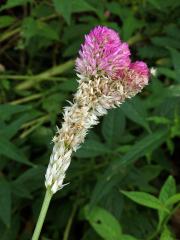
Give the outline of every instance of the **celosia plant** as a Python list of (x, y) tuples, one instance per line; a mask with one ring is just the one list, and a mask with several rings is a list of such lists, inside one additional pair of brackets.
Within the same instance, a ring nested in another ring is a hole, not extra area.
[(88, 130), (94, 125), (98, 124), (99, 117), (105, 115), (108, 109), (114, 108), (119, 106), (128, 98), (132, 97), (142, 90), (144, 86), (148, 84), (149, 76), (149, 70), (146, 64), (141, 61), (131, 62), (130, 55), (130, 51), (127, 43), (123, 43), (115, 31), (106, 27), (97, 26), (89, 34), (85, 36), (85, 41), (79, 52), (79, 56), (76, 60), (76, 71), (77, 73), (79, 86), (77, 92), (75, 93), (73, 102), (69, 106), (64, 109), (64, 120), (61, 129), (58, 130), (53, 140), (54, 144), (53, 150), (50, 159), (45, 178), (45, 185), (47, 189), (46, 195), (34, 234), (32, 240), (38, 240), (42, 226), (52, 195), (63, 188), (64, 179), (71, 160), (72, 152), (77, 150), (84, 141)]

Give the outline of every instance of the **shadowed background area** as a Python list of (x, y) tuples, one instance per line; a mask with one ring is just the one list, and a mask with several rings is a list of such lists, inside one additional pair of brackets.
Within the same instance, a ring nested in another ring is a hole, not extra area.
[(45, 191), (44, 182), (44, 176), (52, 149), (51, 140), (56, 131), (56, 126), (61, 127), (63, 107), (68, 105), (67, 100), (71, 101), (77, 86), (74, 62), (77, 56), (80, 46), (84, 41), (84, 35), (97, 25), (103, 25), (114, 29), (119, 33), (122, 40), (128, 42), (132, 55), (133, 61), (140, 59), (156, 69), (156, 75), (152, 77), (150, 83), (141, 94), (123, 104), (120, 108), (112, 110), (105, 117), (101, 118), (100, 124), (91, 130), (81, 148), (74, 154), (65, 182), (69, 184), (55, 195), (50, 206), (40, 240), (158, 240), (177, 240), (180, 236), (179, 184), (180, 180), (178, 154), (180, 146), (180, 44), (179, 19), (180, 5), (179, 0), (129, 0), (123, 1), (119, 0), (38, 0), (0, 0), (0, 7), (0, 240), (30, 240), (38, 216)]

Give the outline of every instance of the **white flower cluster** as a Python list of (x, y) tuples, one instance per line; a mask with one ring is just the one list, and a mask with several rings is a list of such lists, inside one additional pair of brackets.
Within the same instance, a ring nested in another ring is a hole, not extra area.
[(78, 90), (74, 96), (73, 102), (69, 106), (64, 108), (64, 120), (61, 129), (58, 129), (56, 135), (53, 140), (54, 144), (53, 150), (50, 159), (45, 178), (45, 184), (47, 188), (50, 188), (52, 193), (55, 193), (64, 186), (63, 183), (66, 173), (66, 171), (70, 165), (72, 152), (77, 150), (79, 148), (81, 143), (83, 143), (88, 130), (94, 125), (98, 124), (98, 117), (106, 114), (108, 109), (117, 107), (127, 98), (131, 97), (141, 90), (141, 87), (136, 90), (131, 88), (130, 85), (125, 84), (126, 81), (120, 80), (113, 80), (108, 78), (104, 76), (98, 76), (93, 79), (87, 79), (86, 77), (79, 75), (79, 86)]

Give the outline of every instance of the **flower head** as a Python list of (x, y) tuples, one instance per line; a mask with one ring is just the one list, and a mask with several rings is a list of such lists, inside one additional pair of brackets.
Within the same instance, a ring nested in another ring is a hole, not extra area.
[(80, 74), (87, 77), (91, 77), (99, 75), (103, 75), (108, 76), (114, 79), (117, 79), (120, 71), (125, 68), (129, 67), (130, 63), (130, 52), (127, 43), (122, 43), (118, 35), (114, 30), (104, 27), (98, 26), (93, 29), (89, 34), (85, 36), (85, 40), (84, 45), (83, 43), (79, 52), (79, 56), (76, 61), (76, 71)]
[(70, 164), (72, 152), (77, 150), (84, 141), (89, 129), (98, 123), (99, 117), (107, 114), (107, 110), (119, 106), (128, 98), (129, 98), (140, 92), (145, 85), (147, 85), (149, 77), (149, 70), (146, 64), (141, 61), (131, 62), (130, 57), (130, 52), (127, 43), (122, 43), (118, 35), (114, 30), (99, 26), (93, 29), (85, 38), (85, 42), (82, 46), (79, 52), (79, 56), (76, 61), (76, 70), (80, 79), (78, 80), (79, 86), (77, 92), (75, 93), (73, 103), (64, 109), (64, 121), (60, 130), (59, 128), (53, 140), (54, 146), (49, 165), (46, 174), (46, 179), (45, 184), (47, 188), (50, 188), (52, 193), (56, 192), (64, 186), (63, 183), (66, 173), (66, 171)]

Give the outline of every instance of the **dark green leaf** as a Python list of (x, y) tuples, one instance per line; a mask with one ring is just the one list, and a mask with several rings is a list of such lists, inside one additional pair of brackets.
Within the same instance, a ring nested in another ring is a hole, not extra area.
[(165, 141), (168, 134), (168, 130), (167, 129), (163, 129), (158, 131), (157, 131), (145, 137), (135, 144), (129, 151), (129, 152), (120, 159), (116, 159), (116, 160), (111, 162), (110, 165), (97, 183), (94, 189), (91, 199), (91, 203), (95, 204), (94, 203), (99, 201), (104, 195), (108, 193), (111, 188), (117, 183), (117, 181), (124, 176), (125, 172), (123, 168), (133, 163), (139, 158), (152, 151), (157, 148)]
[(106, 146), (99, 142), (92, 140), (86, 140), (84, 144), (82, 146), (75, 154), (77, 157), (81, 157), (86, 158), (100, 156), (98, 155), (103, 155), (109, 153), (110, 151)]
[(32, 111), (33, 112), (30, 112), (23, 114), (18, 118), (13, 121), (11, 122), (13, 123), (7, 124), (8, 125), (2, 127), (2, 129), (0, 126), (0, 135), (8, 139), (11, 139), (19, 130), (21, 126), (29, 120), (33, 119), (34, 117), (39, 116), (40, 113)]
[(2, 221), (3, 221), (6, 226), (10, 227), (11, 219), (11, 189), (9, 183), (3, 180), (1, 180), (0, 183), (0, 217)]
[(72, 7), (73, 12), (77, 12), (92, 11), (96, 11), (96, 9), (89, 4), (86, 0), (78, 0), (78, 1), (76, 0), (71, 1), (73, 2)]
[(139, 124), (144, 127), (147, 131), (151, 131), (150, 130), (147, 120), (147, 115), (143, 103), (137, 98), (130, 101), (126, 102), (122, 104), (121, 108), (126, 116), (131, 120)]
[(122, 239), (120, 240), (138, 240), (138, 239), (130, 235), (123, 234), (122, 237)]
[[(14, 181), (13, 182), (13, 186), (15, 186), (14, 192), (19, 196), (27, 197), (31, 197), (31, 195), (30, 193), (35, 190), (36, 190), (41, 187), (44, 186), (44, 180), (45, 168), (41, 166), (37, 166), (29, 169), (22, 174)], [(17, 190), (21, 187), (22, 187), (22, 191), (21, 192), (17, 192)]]
[(9, 158), (18, 162), (23, 163), (27, 165), (33, 165), (33, 164), (29, 162), (25, 155), (13, 144), (5, 138), (4, 137), (0, 137), (0, 154), (1, 154)]
[(71, 14), (75, 12), (91, 11), (95, 11), (95, 9), (88, 3), (84, 0), (77, 0), (79, 1), (73, 0), (67, 0), (69, 1), (63, 0), (53, 0), (54, 6), (57, 12), (59, 12), (64, 18), (68, 24), (70, 24), (71, 18)]
[(8, 0), (0, 9), (1, 10), (3, 10), (11, 8), (22, 5), (26, 5), (25, 4), (32, 1), (33, 0)]
[(105, 240), (121, 240), (121, 236), (122, 232), (121, 227), (116, 218), (107, 211), (105, 209), (98, 207), (94, 207), (93, 209), (89, 209), (88, 206), (87, 206), (84, 211), (85, 211), (85, 216), (86, 218), (98, 234)]
[(11, 16), (1, 16), (0, 19), (0, 28), (3, 28), (8, 26), (12, 24), (15, 20), (15, 18)]
[(177, 82), (180, 82), (180, 54), (176, 49), (170, 48), (169, 48), (171, 55), (173, 64), (176, 74), (176, 78)]
[(112, 109), (114, 110), (110, 110), (106, 116), (104, 117), (102, 127), (102, 133), (104, 137), (108, 144), (108, 145), (113, 146), (121, 139), (123, 135), (123, 131), (125, 127), (125, 118), (123, 112), (120, 110), (122, 109)]
[(0, 118), (3, 120), (8, 120), (13, 114), (29, 110), (33, 107), (26, 105), (22, 106), (24, 105), (15, 105), (7, 104), (3, 104), (1, 105), (0, 106)]
[(69, 25), (70, 23), (71, 16), (72, 10), (72, 4), (73, 0), (53, 0), (54, 6), (57, 12), (61, 14), (67, 22)]

